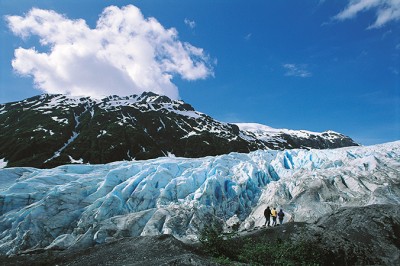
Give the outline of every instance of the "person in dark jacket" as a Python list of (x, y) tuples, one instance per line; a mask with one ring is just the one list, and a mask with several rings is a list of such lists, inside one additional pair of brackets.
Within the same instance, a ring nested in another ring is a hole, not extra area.
[(277, 214), (280, 225), (282, 225), (284, 217), (285, 216), (283, 211), (281, 208), (278, 214)]
[(270, 222), (271, 210), (269, 206), (264, 210), (264, 216), (266, 220), (264, 225), (265, 227), (265, 225), (270, 226)]

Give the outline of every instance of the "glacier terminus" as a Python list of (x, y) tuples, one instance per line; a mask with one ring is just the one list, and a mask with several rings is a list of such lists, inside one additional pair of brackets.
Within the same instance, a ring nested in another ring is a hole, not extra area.
[(309, 149), (277, 150), (258, 150), (247, 154), (237, 153), (199, 158), (184, 158), (171, 156), (142, 161), (122, 161), (105, 164), (69, 164), (50, 169), (39, 169), (30, 167), (0, 168), (0, 253), (10, 255), (37, 249), (51, 249), (84, 248), (129, 236), (144, 236), (171, 234), (181, 240), (195, 240), (206, 222), (219, 222), (226, 228), (238, 223), (240, 230), (264, 225), (263, 209), (267, 206), (282, 208), (285, 212), (285, 223), (292, 217), (296, 221), (311, 222), (342, 207), (351, 206), (364, 206), (372, 204), (400, 204), (400, 141), (378, 145), (321, 150)]

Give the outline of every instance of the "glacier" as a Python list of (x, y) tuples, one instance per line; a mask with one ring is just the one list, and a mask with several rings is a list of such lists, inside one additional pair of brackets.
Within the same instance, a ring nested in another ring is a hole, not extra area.
[(341, 207), (352, 206), (364, 206), (372, 204), (391, 204), (400, 205), (400, 141), (380, 145), (323, 150), (307, 150), (257, 151), (246, 154), (234, 153), (214, 157), (192, 158), (166, 157), (143, 161), (123, 161), (100, 165), (64, 165), (52, 169), (20, 168), (0, 168), (0, 253), (10, 255), (38, 249), (78, 249), (108, 242), (125, 237), (170, 234), (181, 240), (195, 240), (205, 224), (219, 221), (227, 231), (234, 224), (238, 224), (240, 230), (253, 228), (264, 224), (263, 210), (268, 206), (282, 208), (285, 212), (285, 222), (292, 218), (296, 221), (314, 222), (324, 215), (331, 213)]

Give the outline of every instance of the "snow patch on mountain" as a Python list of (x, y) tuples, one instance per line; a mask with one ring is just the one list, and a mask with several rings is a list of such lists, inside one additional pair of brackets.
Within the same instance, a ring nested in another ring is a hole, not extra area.
[(5, 109), (5, 105), (1, 106), (0, 104), (0, 115), (1, 115), (7, 112)]
[(147, 112), (152, 111), (156, 112), (161, 111), (169, 113), (174, 113), (178, 115), (189, 117), (195, 119), (201, 118), (204, 114), (194, 110), (182, 110), (182, 106), (185, 103), (181, 101), (174, 101), (169, 99), (164, 96), (154, 94), (150, 93), (145, 93), (141, 95), (135, 95), (123, 97), (117, 96), (110, 96), (105, 98), (100, 101), (93, 100), (101, 109), (108, 110), (115, 110), (124, 106), (137, 108), (143, 112)]
[(105, 130), (100, 130), (100, 132), (97, 136), (97, 138), (98, 138), (107, 134), (107, 131)]
[(266, 206), (284, 208), (286, 220), (293, 216), (298, 221), (312, 221), (343, 206), (362, 206), (377, 203), (400, 204), (400, 141), (376, 146), (325, 150), (258, 151), (247, 154), (233, 153), (226, 155), (193, 159), (168, 157), (143, 161), (128, 161), (99, 165), (65, 165), (53, 169), (15, 168), (0, 169), (0, 253), (13, 254), (26, 250), (40, 248), (81, 248), (110, 241), (127, 236), (172, 234), (178, 238), (196, 239), (199, 231), (205, 224), (215, 220), (227, 226), (234, 221), (239, 222), (242, 229), (264, 224), (263, 211)]
[(242, 130), (247, 132), (251, 132), (255, 134), (259, 139), (266, 140), (270, 140), (276, 138), (278, 135), (283, 134), (293, 135), (302, 138), (308, 138), (311, 136), (324, 136), (329, 139), (333, 139), (337, 138), (338, 133), (331, 130), (327, 131), (321, 133), (304, 130), (299, 130), (279, 129), (273, 128), (262, 124), (254, 123), (234, 123)]
[(94, 101), (91, 98), (87, 97), (72, 96), (60, 95), (55, 95), (43, 94), (37, 99), (30, 101), (27, 99), (22, 102), (27, 105), (31, 104), (29, 108), (34, 109), (40, 111), (45, 111), (53, 109), (63, 109), (67, 107), (69, 108), (71, 107), (75, 107), (81, 104), (82, 105), (89, 101), (92, 102)]
[(54, 132), (50, 130), (48, 130), (44, 128), (40, 125), (39, 124), (37, 128), (32, 131), (34, 132), (38, 132), (42, 131), (46, 133), (48, 132), (50, 135), (54, 135)]
[(50, 118), (54, 119), (53, 120), (59, 123), (66, 124), (68, 124), (68, 119), (64, 118), (61, 118), (61, 119), (55, 116), (54, 116)]
[[(45, 163), (54, 159), (55, 158), (59, 157), (62, 151), (66, 149), (79, 135), (80, 134), (77, 130), (80, 123), (80, 117), (82, 114), (80, 116), (74, 114), (75, 126), (75, 131), (72, 132), (72, 135), (68, 140), (60, 149), (55, 152), (53, 156), (45, 161)], [(85, 113), (87, 110), (86, 108)]]
[(68, 156), (70, 160), (71, 163), (74, 164), (83, 164), (83, 160), (81, 157), (79, 160), (75, 160), (73, 157), (69, 156)]
[(0, 168), (5, 168), (7, 165), (7, 160), (6, 162), (5, 158), (1, 158), (3, 159), (0, 159)]

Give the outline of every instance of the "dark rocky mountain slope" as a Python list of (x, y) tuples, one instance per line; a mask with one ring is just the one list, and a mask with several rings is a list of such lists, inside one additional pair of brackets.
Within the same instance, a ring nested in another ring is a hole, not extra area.
[(219, 122), (208, 116), (194, 110), (192, 106), (182, 101), (174, 101), (165, 96), (147, 93), (125, 97), (112, 96), (99, 100), (86, 97), (74, 97), (62, 95), (41, 95), (17, 102), (0, 104), (0, 160), (7, 163), (6, 167), (27, 166), (47, 168), (70, 163), (87, 163), (96, 164), (122, 160), (138, 160), (155, 158), (171, 154), (184, 157), (199, 157), (217, 155), (232, 152), (247, 152), (260, 149), (311, 148), (333, 148), (357, 145), (352, 139), (341, 134), (330, 131), (304, 136), (292, 131), (293, 134), (283, 133), (274, 138), (259, 137), (259, 133), (239, 129), (237, 125)]

